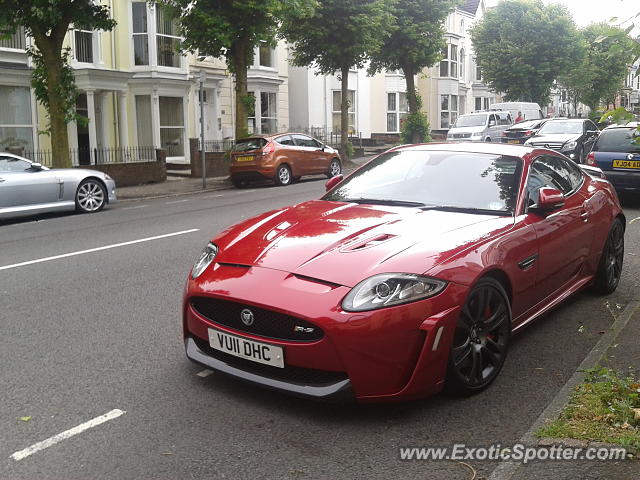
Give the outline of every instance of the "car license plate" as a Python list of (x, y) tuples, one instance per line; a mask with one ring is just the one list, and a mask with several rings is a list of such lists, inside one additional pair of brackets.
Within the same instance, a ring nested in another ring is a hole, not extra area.
[(613, 167), (616, 168), (625, 168), (640, 169), (640, 161), (622, 160), (614, 160), (613, 163)]
[(249, 162), (254, 160), (254, 156), (237, 156), (236, 159), (237, 162)]
[(513, 144), (520, 144), (520, 141), (518, 140), (508, 140), (508, 142), (506, 143)]
[(284, 368), (284, 361), (283, 348), (277, 346), (251, 340), (238, 336), (225, 333), (215, 329), (208, 329), (210, 347), (214, 349), (229, 354), (256, 362), (280, 368)]

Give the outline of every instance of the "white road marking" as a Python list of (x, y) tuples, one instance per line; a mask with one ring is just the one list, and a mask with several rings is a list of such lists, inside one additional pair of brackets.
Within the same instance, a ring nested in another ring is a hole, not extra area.
[(0, 271), (49, 261), (69, 257), (105, 250), (156, 240), (195, 232), (199, 231), (199, 229), (190, 229), (188, 230), (182, 231), (145, 238), (95, 248), (84, 250), (48, 257), (32, 260), (10, 265), (0, 266)]
[(175, 204), (182, 203), (190, 201), (189, 199), (183, 199), (182, 200), (178, 200), (166, 202), (164, 203), (168, 205), (171, 204)]
[(225, 195), (221, 194), (216, 194), (218, 195), (211, 195), (203, 196), (202, 198), (206, 199), (209, 198), (215, 198), (222, 197)]
[(126, 411), (115, 409), (109, 412), (56, 435), (28, 447), (12, 454), (10, 458), (19, 461), (37, 452), (47, 448), (89, 429), (116, 418), (124, 414)]
[(128, 207), (121, 209), (124, 210), (128, 210), (139, 209), (148, 207), (148, 205), (140, 205), (138, 206)]
[(214, 373), (213, 371), (208, 369), (204, 369), (196, 374), (198, 376), (202, 378), (205, 378)]
[(245, 193), (249, 193), (256, 192), (255, 188), (254, 190), (240, 190), (236, 192), (240, 194)]
[(640, 217), (637, 217), (633, 219), (628, 223), (631, 224), (635, 222), (635, 221), (640, 220)]

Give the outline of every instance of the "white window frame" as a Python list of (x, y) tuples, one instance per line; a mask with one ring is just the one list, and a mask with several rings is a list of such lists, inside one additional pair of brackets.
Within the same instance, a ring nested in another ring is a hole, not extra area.
[[(348, 111), (348, 121), (350, 116), (353, 118), (353, 122), (349, 121), (348, 122), (349, 124), (353, 123), (353, 130), (348, 130), (349, 135), (355, 135), (358, 130), (357, 123), (357, 95), (356, 90), (350, 89), (348, 91), (348, 95), (354, 99), (350, 103)], [(331, 95), (332, 107), (332, 128), (335, 133), (339, 133), (336, 129), (336, 122), (334, 122), (334, 118), (337, 114), (341, 117), (341, 104), (335, 105), (334, 99), (336, 91), (341, 97), (342, 91), (336, 89), (332, 91)]]
[[(261, 44), (254, 48), (254, 61), (252, 66), (253, 68), (270, 70), (275, 71), (277, 70), (277, 63), (276, 48), (270, 46), (265, 43), (267, 42), (261, 42)], [(261, 48), (268, 48), (270, 52), (271, 66), (261, 65)]]
[[(31, 149), (35, 149), (37, 137), (35, 131), (34, 124), (35, 126), (34, 107), (35, 105), (33, 97), (33, 93), (29, 86), (25, 86), (9, 85), (3, 84), (2, 87), (15, 88), (23, 88), (29, 91), (28, 100), (30, 112), (31, 124), (0, 124), (0, 128), (27, 128), (31, 130)], [(2, 150), (1, 146), (0, 150)]]
[[(406, 98), (407, 93), (402, 91), (396, 91), (392, 92), (387, 92), (387, 96), (386, 100), (387, 104), (386, 119), (386, 133), (399, 133), (400, 131), (403, 120), (409, 113), (408, 99)], [(401, 110), (401, 95), (405, 95), (405, 100), (406, 110)], [(394, 97), (394, 109), (389, 109), (389, 99), (392, 94)], [(394, 130), (389, 130), (389, 122), (390, 116), (393, 116)]]
[[(275, 124), (274, 131), (268, 133), (278, 133), (278, 121), (279, 117), (278, 112), (278, 92), (274, 90), (264, 89), (254, 89), (247, 92), (254, 95), (254, 116), (248, 117), (248, 128), (250, 133), (261, 135), (266, 132), (262, 132), (262, 118), (275, 120)], [(275, 96), (274, 103), (274, 109), (275, 117), (263, 117), (261, 108), (262, 94), (273, 95)], [(253, 120), (254, 125), (252, 130), (250, 123), (251, 120)]]
[[(448, 43), (443, 54), (443, 58), (439, 65), (439, 76), (442, 78), (453, 78), (458, 79), (458, 65), (459, 61), (458, 52), (458, 45), (453, 43)], [(443, 76), (443, 67), (446, 69)]]
[[(183, 150), (182, 156), (169, 156), (169, 152), (167, 152), (167, 159), (179, 159), (186, 158), (188, 146), (186, 139), (187, 139), (186, 131), (187, 133), (187, 118), (185, 114), (185, 107), (186, 97), (182, 96), (165, 94), (158, 95), (158, 104), (157, 108), (158, 114), (158, 126), (159, 130), (158, 134), (160, 139), (162, 139), (162, 129), (181, 129), (182, 144)], [(177, 98), (181, 100), (181, 107), (182, 121), (183, 125), (162, 125), (162, 115), (160, 111), (162, 98)], [(161, 144), (161, 148), (165, 148), (165, 146)], [(152, 106), (152, 116), (153, 114), (153, 104)], [(152, 95), (151, 101), (154, 101)]]
[[(457, 118), (458, 114), (459, 104), (458, 106), (460, 95), (442, 94), (440, 96), (440, 113), (439, 120), (441, 129), (449, 129), (453, 124)], [(443, 114), (447, 114), (447, 119), (448, 125), (445, 126), (443, 121)], [(444, 102), (445, 96), (447, 100), (447, 109), (443, 108)], [(455, 109), (451, 108), (455, 106)]]
[[(72, 61), (77, 64), (84, 65), (91, 65), (102, 64), (102, 57), (100, 47), (100, 32), (93, 30), (88, 30), (81, 28), (74, 28), (71, 31), (72, 57)], [(80, 60), (78, 57), (77, 33), (87, 34), (91, 36), (91, 61)]]
[[(0, 40), (0, 50), (5, 50), (15, 52), (25, 52), (28, 44), (27, 39), (26, 33), (24, 27), (20, 26), (12, 36), (8, 39)], [(25, 48), (16, 48), (7, 46), (3, 46), (2, 43), (21, 43)]]

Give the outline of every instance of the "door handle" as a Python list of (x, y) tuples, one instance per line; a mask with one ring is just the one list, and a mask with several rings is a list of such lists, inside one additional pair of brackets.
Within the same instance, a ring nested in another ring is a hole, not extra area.
[(5, 181), (5, 179), (1, 177), (0, 178), (0, 183)]
[(580, 217), (583, 221), (584, 222), (588, 222), (589, 218), (589, 214), (585, 209), (580, 215)]

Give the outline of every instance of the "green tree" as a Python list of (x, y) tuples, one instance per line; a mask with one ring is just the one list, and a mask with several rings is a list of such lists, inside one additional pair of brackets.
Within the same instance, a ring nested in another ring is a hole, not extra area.
[(580, 31), (587, 45), (586, 54), (583, 61), (575, 66), (568, 74), (568, 79), (562, 79), (563, 85), (566, 80), (570, 86), (579, 92), (579, 100), (595, 111), (602, 101), (608, 102), (615, 97), (622, 86), (627, 75), (629, 67), (637, 56), (639, 45), (620, 28), (601, 23), (587, 26)]
[(247, 68), (253, 62), (254, 48), (262, 44), (273, 46), (281, 17), (284, 13), (296, 17), (310, 14), (314, 4), (312, 0), (157, 0), (177, 18), (180, 33), (184, 38), (182, 49), (208, 56), (225, 58), (229, 69), (235, 76), (235, 125), (236, 139), (248, 136), (248, 111), (253, 98), (247, 94)]
[(313, 15), (301, 19), (290, 15), (286, 17), (282, 27), (282, 36), (292, 43), (290, 54), (292, 64), (299, 66), (313, 66), (323, 75), (338, 73), (341, 81), (341, 150), (346, 157), (348, 140), (348, 112), (349, 108), (348, 79), (349, 69), (363, 67), (369, 55), (377, 50), (384, 39), (380, 32), (386, 32), (390, 18), (386, 10), (384, 0), (319, 0)]
[(503, 0), (493, 9), (488, 10), (484, 18), (471, 29), (471, 36), (478, 64), (482, 72), (485, 83), (491, 88), (505, 94), (506, 100), (513, 101), (519, 100), (536, 102), (542, 105), (548, 102), (550, 91), (554, 81), (561, 73), (580, 61), (584, 54), (584, 46), (573, 21), (566, 7), (556, 4), (545, 5), (541, 0)]
[(37, 100), (45, 106), (48, 115), (54, 167), (71, 167), (66, 124), (77, 118), (75, 111), (77, 92), (73, 72), (68, 63), (69, 49), (63, 49), (64, 37), (72, 24), (87, 29), (112, 30), (117, 23), (110, 17), (109, 8), (89, 0), (0, 0), (0, 25), (4, 26), (0, 33), (4, 36), (12, 35), (19, 26), (24, 26), (26, 33), (33, 38), (35, 46), (27, 51), (33, 61), (34, 67), (32, 83)]
[(392, 18), (389, 28), (388, 35), (380, 49), (371, 55), (370, 73), (374, 73), (383, 69), (390, 70), (402, 70), (406, 80), (407, 88), (407, 96), (411, 121), (417, 128), (407, 132), (409, 141), (413, 143), (424, 141), (426, 136), (421, 134), (426, 124), (423, 120), (419, 118), (422, 114), (419, 110), (419, 102), (415, 86), (415, 77), (423, 68), (431, 66), (440, 60), (441, 54), (445, 47), (444, 36), (444, 21), (449, 13), (459, 4), (460, 0), (404, 0), (396, 2), (388, 2), (388, 10)]

